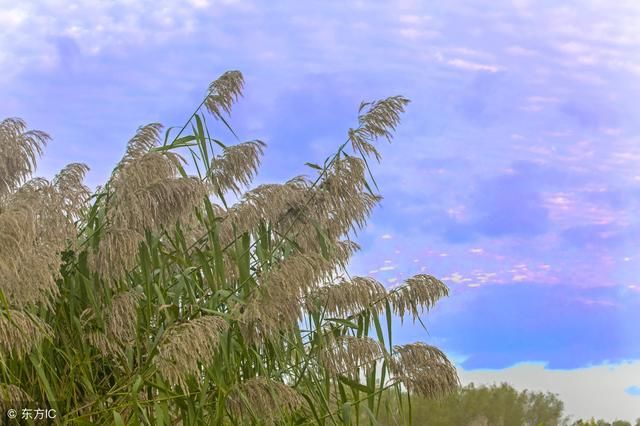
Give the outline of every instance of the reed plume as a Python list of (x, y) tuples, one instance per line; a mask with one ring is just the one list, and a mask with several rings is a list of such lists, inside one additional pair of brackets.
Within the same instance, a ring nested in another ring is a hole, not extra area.
[[(231, 70), (210, 84), (207, 95), (172, 142), (158, 122), (141, 126), (127, 143), (125, 152), (106, 183), (91, 196), (83, 181), (88, 167), (72, 162), (49, 181), (31, 175), (49, 137), (14, 118), (0, 122), (0, 372), (0, 404), (8, 393), (21, 400), (31, 395), (59, 408), (66, 422), (84, 424), (201, 424), (271, 424), (348, 423), (356, 418), (364, 400), (368, 407), (381, 407), (388, 388), (436, 397), (455, 388), (459, 382), (452, 364), (439, 349), (420, 343), (391, 347), (393, 314), (415, 320), (449, 292), (442, 282), (428, 275), (416, 275), (390, 291), (372, 277), (349, 277), (348, 263), (359, 247), (353, 240), (382, 198), (374, 192), (368, 157), (381, 158), (374, 144), (382, 137), (390, 141), (408, 100), (398, 96), (360, 105), (357, 128), (348, 130), (348, 138), (322, 166), (309, 164), (319, 174), (314, 178), (299, 176), (280, 184), (262, 184), (252, 188), (266, 144), (257, 140), (229, 146), (211, 137), (205, 116), (211, 114), (237, 137), (224, 117), (243, 91), (243, 74)], [(228, 192), (238, 201), (229, 206), (225, 197)], [(197, 178), (186, 173), (190, 167), (197, 169)], [(370, 408), (371, 421), (379, 413)]]
[(391, 141), (393, 133), (399, 122), (400, 116), (409, 100), (401, 96), (394, 96), (380, 101), (366, 102), (361, 103), (359, 110), (360, 114), (365, 110), (367, 111), (359, 116), (359, 128), (349, 130), (349, 138), (352, 144), (354, 151), (363, 153), (365, 155), (374, 155), (379, 162), (381, 156), (372, 143), (372, 142), (381, 137)]
[(411, 314), (414, 322), (425, 310), (429, 310), (441, 298), (447, 296), (449, 291), (447, 286), (441, 281), (430, 275), (424, 274), (418, 274), (404, 281), (402, 285), (390, 291), (389, 299), (395, 313), (403, 320), (407, 313)]
[(271, 270), (265, 272), (258, 288), (249, 298), (240, 317), (247, 338), (254, 341), (257, 336), (269, 338), (280, 331), (290, 329), (302, 318), (304, 297), (311, 289), (320, 285), (324, 280), (329, 278), (333, 271), (333, 264), (322, 256), (315, 253), (304, 254), (298, 253), (287, 258)]
[(394, 355), (391, 364), (391, 369), (396, 379), (403, 383), (408, 390), (429, 398), (437, 398), (450, 393), (459, 387), (460, 383), (454, 366), (440, 349), (423, 343), (415, 343), (403, 345), (394, 346)]
[(116, 167), (109, 181), (105, 187), (108, 195), (108, 208), (106, 214), (107, 225), (98, 247), (93, 254), (92, 260), (95, 270), (110, 283), (123, 277), (124, 272), (135, 265), (138, 245), (143, 239), (145, 231), (158, 231), (189, 215), (206, 194), (206, 187), (199, 179), (182, 175), (181, 165), (183, 161), (176, 153), (152, 151), (159, 143), (162, 126), (156, 123), (140, 127), (128, 143), (125, 155)]
[(46, 339), (50, 339), (54, 336), (51, 327), (42, 320), (28, 313), (18, 310), (10, 310), (6, 311), (0, 311), (0, 361), (4, 362), (13, 357), (18, 358), (22, 358)]
[(265, 143), (261, 141), (257, 140), (239, 144), (225, 148), (223, 154), (213, 159), (209, 172), (209, 178), (214, 191), (224, 194), (227, 191), (231, 191), (235, 194), (241, 194), (242, 188), (247, 186), (256, 174), (260, 164), (260, 158), (264, 151)]
[(9, 409), (14, 409), (17, 407), (23, 407), (33, 399), (20, 387), (12, 384), (0, 383), (0, 412), (4, 418)]
[(244, 79), (242, 75), (239, 71), (228, 71), (210, 84), (208, 94), (204, 101), (206, 107), (215, 117), (221, 117), (223, 111), (230, 114), (232, 105), (242, 93), (244, 83)]
[(283, 383), (263, 377), (255, 377), (244, 382), (235, 387), (229, 395), (227, 399), (227, 408), (232, 414), (234, 419), (243, 420), (253, 419), (270, 424), (276, 424), (278, 420), (291, 414), (301, 408), (305, 402), (302, 396), (292, 388)]
[(4, 204), (0, 210), (0, 288), (12, 306), (20, 307), (36, 304), (51, 307), (51, 301), (58, 293), (56, 282), (60, 275), (61, 253), (75, 243), (76, 237), (75, 221), (79, 218), (89, 196), (89, 192), (82, 182), (88, 168), (81, 164), (71, 164), (63, 169), (51, 182), (41, 178), (32, 178), (4, 196)]
[(368, 370), (375, 367), (376, 362), (382, 359), (387, 355), (386, 351), (379, 342), (369, 337), (358, 337), (346, 335), (337, 337), (330, 338), (329, 343), (320, 353), (319, 359), (321, 364), (334, 376), (343, 375), (349, 376), (357, 380), (360, 369)]
[(321, 287), (307, 299), (307, 310), (314, 311), (319, 308), (332, 317), (346, 317), (350, 315), (359, 313), (366, 309), (371, 309), (377, 314), (381, 313), (383, 306), (380, 302), (388, 295), (383, 285), (374, 279), (369, 277), (354, 277), (350, 280), (343, 279), (336, 283)]
[(50, 138), (46, 133), (36, 130), (27, 130), (27, 126), (25, 122), (18, 118), (7, 118), (0, 122), (0, 199), (17, 188), (25, 180), (31, 176), (36, 165), (37, 158), (42, 154), (44, 146), (46, 145)]
[(158, 353), (154, 359), (154, 364), (162, 376), (172, 385), (179, 385), (185, 391), (187, 379), (191, 377), (197, 377), (201, 371), (200, 366), (210, 364), (218, 348), (218, 344), (222, 336), (227, 330), (229, 325), (227, 321), (217, 316), (203, 316), (169, 327), (163, 337), (162, 341), (158, 347)]

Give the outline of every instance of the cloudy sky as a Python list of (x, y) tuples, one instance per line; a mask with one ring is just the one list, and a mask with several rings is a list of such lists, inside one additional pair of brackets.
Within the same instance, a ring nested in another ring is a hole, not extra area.
[(408, 1), (280, 1), (258, 2), (222, 0), (78, 2), (57, 0), (11, 2), (0, 0), (0, 99), (0, 118), (18, 116), (54, 137), (38, 172), (47, 177), (71, 160), (90, 164), (89, 184), (103, 182), (138, 126), (152, 121), (181, 126), (202, 97), (209, 82), (228, 69), (242, 70), (247, 81), (245, 95), (230, 120), (242, 139), (260, 138), (269, 144), (259, 182), (278, 181), (305, 172), (305, 161), (319, 162), (336, 149), (355, 122), (360, 101), (401, 94), (412, 100), (393, 144), (381, 144), (383, 162), (374, 170), (384, 201), (358, 239), (363, 248), (351, 268), (391, 286), (414, 273), (427, 272), (442, 278), (453, 290), (426, 318), (429, 333), (408, 323), (397, 331), (399, 341), (427, 340), (444, 348), (458, 363), (464, 381), (510, 381), (518, 387), (558, 392), (574, 416), (640, 418), (640, 113), (640, 4), (636, 1)]

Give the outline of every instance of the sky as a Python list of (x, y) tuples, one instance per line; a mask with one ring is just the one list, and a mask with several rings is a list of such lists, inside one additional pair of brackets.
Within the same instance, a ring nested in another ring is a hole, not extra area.
[(636, 1), (412, 1), (236, 1), (228, 0), (83, 2), (64, 0), (0, 1), (0, 118), (17, 116), (53, 136), (37, 173), (49, 177), (69, 162), (86, 162), (91, 168), (87, 181), (92, 187), (105, 180), (138, 126), (152, 122), (181, 126), (201, 100), (209, 83), (226, 70), (239, 69), (246, 78), (245, 96), (235, 107), (230, 122), (242, 139), (263, 139), (268, 145), (258, 183), (281, 181), (308, 171), (304, 162), (321, 162), (345, 140), (348, 128), (356, 126), (359, 102), (400, 94), (412, 99), (392, 144), (380, 143), (383, 161), (372, 169), (384, 199), (356, 240), (363, 246), (350, 267), (353, 273), (373, 276), (390, 287), (417, 273), (432, 273), (450, 286), (452, 293), (425, 317), (428, 332), (409, 323), (395, 331), (397, 342), (423, 340), (441, 346), (456, 362), (464, 383), (512, 382), (516, 387), (555, 392), (566, 402), (566, 411), (574, 416), (635, 419), (640, 416), (640, 159), (640, 31), (640, 4)]

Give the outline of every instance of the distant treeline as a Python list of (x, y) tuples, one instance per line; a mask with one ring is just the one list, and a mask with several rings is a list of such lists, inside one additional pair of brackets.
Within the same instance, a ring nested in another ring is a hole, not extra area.
[(405, 396), (402, 406), (395, 405), (396, 399), (388, 398), (394, 405), (389, 411), (392, 415), (382, 417), (380, 424), (389, 425), (403, 425), (401, 418), (408, 419), (411, 407), (411, 423), (415, 425), (436, 426), (555, 426), (640, 426), (640, 418), (633, 422), (617, 420), (612, 423), (603, 420), (587, 419), (576, 420), (564, 414), (564, 404), (555, 394), (529, 391), (518, 391), (506, 383), (500, 385), (486, 386), (476, 386), (472, 384), (462, 388), (457, 392), (438, 400), (432, 400), (413, 396), (409, 399)]

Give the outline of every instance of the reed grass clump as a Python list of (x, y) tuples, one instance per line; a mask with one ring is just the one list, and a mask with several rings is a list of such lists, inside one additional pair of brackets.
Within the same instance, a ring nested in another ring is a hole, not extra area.
[(394, 389), (400, 403), (414, 393), (436, 398), (458, 388), (456, 369), (439, 349), (425, 344), (392, 345), (393, 317), (418, 319), (449, 291), (443, 283), (430, 275), (417, 275), (390, 290), (371, 277), (350, 277), (347, 271), (350, 257), (360, 248), (353, 240), (381, 199), (369, 170), (370, 157), (382, 159), (375, 145), (380, 138), (391, 140), (408, 100), (399, 96), (361, 104), (357, 128), (348, 130), (346, 141), (321, 165), (310, 164), (311, 176), (297, 176), (286, 182), (252, 186), (267, 144), (257, 140), (229, 145), (210, 135), (219, 124), (233, 133), (226, 118), (245, 86), (241, 72), (229, 71), (213, 82), (202, 102), (182, 129), (175, 134), (156, 123), (141, 126), (126, 144), (125, 152), (105, 184), (92, 192), (82, 183), (88, 167), (71, 163), (50, 181), (31, 176), (49, 137), (14, 118), (0, 123), (0, 403), (11, 403), (13, 398), (38, 400), (57, 410), (59, 423), (172, 425), (225, 424), (326, 424), (374, 423), (388, 405), (381, 403)]

